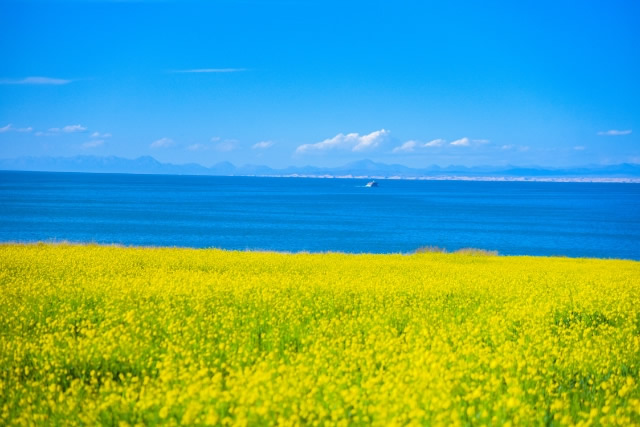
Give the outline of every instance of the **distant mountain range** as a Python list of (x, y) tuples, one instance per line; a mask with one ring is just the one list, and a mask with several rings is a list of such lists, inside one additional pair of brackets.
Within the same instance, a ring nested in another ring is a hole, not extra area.
[(0, 170), (108, 173), (156, 174), (244, 176), (276, 176), (343, 177), (348, 176), (378, 178), (429, 178), (464, 177), (472, 179), (481, 177), (528, 178), (544, 179), (549, 178), (627, 178), (636, 179), (640, 178), (640, 164), (622, 164), (602, 166), (590, 166), (575, 168), (565, 168), (519, 167), (511, 166), (499, 167), (431, 166), (423, 168), (412, 168), (397, 164), (387, 164), (366, 160), (357, 161), (337, 167), (315, 167), (311, 166), (276, 169), (261, 165), (253, 165), (235, 166), (228, 162), (223, 162), (207, 167), (195, 163), (181, 164), (162, 163), (149, 156), (145, 156), (134, 159), (129, 159), (113, 156), (104, 157), (96, 156), (77, 156), (73, 157), (22, 157), (11, 159), (0, 159)]

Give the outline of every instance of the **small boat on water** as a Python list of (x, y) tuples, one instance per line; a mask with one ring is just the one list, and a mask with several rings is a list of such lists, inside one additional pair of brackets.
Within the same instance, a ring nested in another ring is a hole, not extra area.
[(371, 181), (366, 184), (366, 187), (378, 187), (378, 183), (375, 181)]

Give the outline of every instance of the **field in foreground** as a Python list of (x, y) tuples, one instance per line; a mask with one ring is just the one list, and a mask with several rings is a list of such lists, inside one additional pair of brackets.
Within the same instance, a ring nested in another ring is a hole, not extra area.
[(121, 248), (93, 246), (1, 245), (0, 250), (0, 424), (261, 424), (505, 424), (640, 424), (640, 263), (631, 261), (465, 255), (432, 253), (409, 255), (285, 254), (210, 250)]

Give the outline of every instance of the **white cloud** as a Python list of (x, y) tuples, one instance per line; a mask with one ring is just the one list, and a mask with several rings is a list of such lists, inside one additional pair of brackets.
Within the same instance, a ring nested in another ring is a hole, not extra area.
[(462, 138), (457, 140), (456, 140), (450, 143), (450, 145), (457, 146), (468, 146), (470, 145), (470, 141), (469, 138), (465, 137)]
[(530, 150), (530, 147), (528, 146), (521, 146), (520, 148), (519, 146), (519, 151), (525, 152)]
[(90, 135), (92, 139), (93, 138), (110, 138), (112, 135), (109, 133), (104, 133), (102, 134), (98, 132), (94, 132)]
[[(425, 148), (441, 147), (446, 144), (446, 140), (441, 138), (437, 138), (439, 139), (434, 139), (425, 143), (421, 143), (417, 141), (412, 140), (408, 141), (401, 146), (395, 148), (392, 152), (412, 152), (416, 150), (416, 149)], [(459, 145), (458, 143), (453, 145)]]
[(95, 148), (99, 147), (103, 145), (105, 141), (101, 139), (99, 139), (95, 140), (89, 141), (83, 144), (82, 143), (82, 147), (86, 149), (89, 148)]
[[(446, 140), (441, 138), (434, 139), (425, 143), (421, 143), (417, 141), (413, 140), (408, 141), (392, 150), (393, 153), (408, 152), (413, 152), (419, 149), (424, 148), (442, 147), (446, 144)], [(471, 146), (472, 144), (479, 145), (488, 144), (490, 141), (486, 139), (477, 139), (471, 140), (467, 137), (463, 137), (450, 143), (449, 145), (456, 146)], [(506, 145), (502, 147), (505, 149)]]
[(165, 137), (162, 138), (157, 140), (150, 144), (151, 149), (152, 148), (166, 148), (170, 147), (174, 145), (174, 141), (172, 139)]
[(377, 147), (391, 131), (383, 129), (364, 135), (360, 135), (359, 133), (339, 134), (329, 139), (313, 144), (304, 144), (297, 147), (296, 153), (303, 153), (313, 151), (322, 151), (334, 149), (349, 149), (352, 151), (363, 151)]
[(87, 128), (83, 126), (78, 124), (79, 125), (68, 125), (62, 128), (62, 132), (67, 133), (82, 132), (87, 130)]
[(446, 141), (443, 139), (435, 139), (433, 140), (428, 142), (424, 144), (424, 147), (435, 147), (442, 146)]
[(584, 146), (574, 146), (573, 149), (577, 151), (581, 151), (586, 149), (586, 147)]
[(177, 70), (171, 72), (178, 73), (227, 73), (242, 72), (247, 70), (244, 68), (207, 68), (203, 69), (197, 69)]
[(187, 150), (191, 151), (195, 151), (206, 150), (208, 147), (202, 144), (192, 144), (187, 147)]
[(411, 140), (404, 143), (400, 146), (396, 147), (392, 150), (393, 153), (406, 152), (412, 152), (414, 151), (417, 144), (417, 142), (413, 140)]
[(597, 133), (598, 135), (613, 136), (627, 135), (632, 133), (632, 130), (628, 129), (630, 130), (615, 130), (601, 131)]
[(79, 124), (76, 125), (69, 125), (65, 126), (62, 128), (51, 128), (50, 127), (49, 132), (56, 133), (68, 133), (83, 132), (87, 130), (87, 128), (86, 127)]
[(390, 132), (382, 128), (381, 130), (373, 132), (367, 135), (360, 137), (358, 144), (351, 151), (361, 151), (377, 147), (388, 134)]
[(222, 152), (229, 152), (235, 150), (238, 141), (234, 140), (225, 140), (223, 141), (218, 143), (214, 146), (215, 150)]
[(503, 150), (510, 150), (514, 148), (514, 146), (512, 145), (504, 145), (500, 148)]
[(221, 137), (217, 136), (213, 136), (215, 137), (212, 137), (210, 141), (213, 142), (217, 142), (221, 140)]
[(1, 128), (0, 129), (0, 133), (3, 133), (11, 131), (24, 133), (28, 133), (33, 131), (33, 128), (29, 126), (30, 127), (22, 128), (16, 128), (11, 124), (7, 124), (7, 125)]
[(11, 85), (64, 85), (72, 82), (72, 80), (55, 78), (34, 76), (35, 77), (28, 77), (21, 79), (0, 79), (0, 84)]
[(252, 149), (266, 149), (271, 147), (275, 144), (271, 141), (262, 141), (257, 143), (252, 146)]

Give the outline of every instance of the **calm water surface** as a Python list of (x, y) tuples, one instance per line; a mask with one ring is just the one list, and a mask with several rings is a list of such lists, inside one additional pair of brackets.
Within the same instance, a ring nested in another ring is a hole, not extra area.
[(61, 240), (138, 245), (263, 249), (283, 251), (410, 252), (421, 246), (434, 245), (453, 250), (467, 246), (495, 250), (503, 254), (517, 254), (640, 259), (640, 184), (426, 181), (381, 180), (378, 188), (364, 188), (365, 180), (341, 179), (268, 178), (18, 172), (0, 172), (0, 241), (40, 241)]

